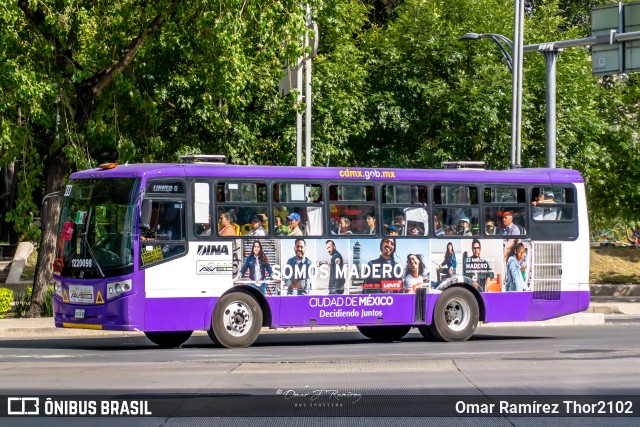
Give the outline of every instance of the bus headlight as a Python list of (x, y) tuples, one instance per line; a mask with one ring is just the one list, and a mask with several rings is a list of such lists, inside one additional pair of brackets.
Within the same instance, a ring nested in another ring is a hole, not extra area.
[(62, 284), (61, 282), (55, 281), (54, 280), (53, 286), (55, 295), (56, 295), (62, 298), (63, 297)]
[(107, 285), (107, 299), (111, 299), (118, 296), (124, 292), (126, 292), (132, 289), (132, 284), (131, 279), (127, 280), (109, 283)]

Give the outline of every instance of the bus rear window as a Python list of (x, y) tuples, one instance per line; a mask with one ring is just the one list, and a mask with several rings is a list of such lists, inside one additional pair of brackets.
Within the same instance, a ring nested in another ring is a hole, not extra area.
[(532, 198), (532, 217), (534, 221), (573, 221), (575, 218), (575, 197), (573, 188), (549, 187), (533, 187), (531, 196)]

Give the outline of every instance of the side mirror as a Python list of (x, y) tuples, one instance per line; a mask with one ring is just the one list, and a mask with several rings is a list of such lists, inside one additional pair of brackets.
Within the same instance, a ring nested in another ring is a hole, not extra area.
[(143, 200), (141, 208), (139, 226), (140, 229), (146, 231), (150, 229), (150, 225), (152, 209), (152, 202), (149, 200)]

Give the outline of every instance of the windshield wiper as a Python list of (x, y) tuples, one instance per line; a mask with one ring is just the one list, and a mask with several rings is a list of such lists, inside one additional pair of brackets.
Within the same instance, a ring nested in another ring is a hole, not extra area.
[(88, 236), (90, 228), (90, 224), (93, 208), (91, 207), (87, 216), (87, 220), (85, 230), (83, 234), (83, 242), (88, 250), (90, 256), (98, 270), (102, 278), (106, 277), (101, 268), (92, 250), (88, 240)]

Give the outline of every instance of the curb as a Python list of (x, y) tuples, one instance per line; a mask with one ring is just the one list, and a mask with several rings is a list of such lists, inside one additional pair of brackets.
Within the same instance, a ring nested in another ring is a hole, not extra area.
[(523, 322), (512, 322), (490, 323), (483, 323), (479, 326), (486, 327), (517, 326), (521, 327), (528, 326), (538, 326), (542, 327), (547, 326), (596, 326), (605, 324), (605, 314), (603, 313), (583, 312), (541, 321)]
[(591, 284), (590, 286), (591, 296), (606, 296), (617, 297), (640, 296), (640, 285), (636, 284)]
[[(5, 338), (53, 338), (76, 337), (121, 337), (144, 336), (144, 332), (128, 331), (113, 331), (57, 328), (47, 326), (43, 327), (9, 327), (4, 329), (0, 328), (0, 339)], [(563, 326), (596, 326), (605, 324), (605, 313), (590, 313), (586, 312), (573, 314), (543, 321), (527, 322), (510, 322), (480, 323), (479, 327), (485, 328), (504, 327), (524, 327), (536, 326), (540, 327)], [(318, 326), (314, 327), (284, 328), (278, 329), (263, 328), (260, 334), (316, 332), (358, 332), (357, 328), (353, 326)], [(207, 336), (206, 331), (194, 331), (193, 336)]]

